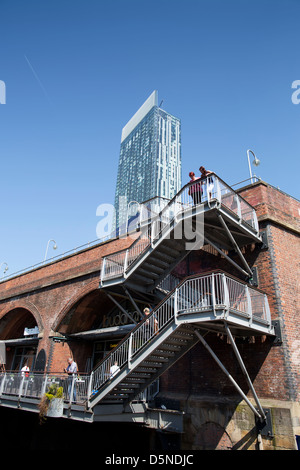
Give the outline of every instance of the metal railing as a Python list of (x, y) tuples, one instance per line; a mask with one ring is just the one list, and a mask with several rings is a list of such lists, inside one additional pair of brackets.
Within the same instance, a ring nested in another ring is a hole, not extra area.
[(50, 386), (54, 384), (63, 388), (63, 398), (66, 403), (84, 403), (87, 399), (89, 387), (90, 375), (68, 376), (65, 374), (54, 373), (48, 374), (33, 372), (24, 373), (24, 372), (7, 371), (0, 374), (0, 396), (7, 395), (14, 396), (20, 398), (36, 398), (40, 399), (44, 394), (48, 392)]
[[(48, 374), (30, 372), (28, 373), (10, 371), (0, 373), (0, 397), (11, 396), (20, 399), (24, 398), (40, 400), (44, 394), (48, 392), (50, 387), (54, 384), (63, 389), (63, 399), (66, 404), (85, 404), (89, 396), (93, 394), (91, 387), (91, 381), (93, 376), (90, 374), (86, 374), (78, 376), (76, 375), (68, 377), (66, 374), (58, 374), (54, 373)], [(152, 384), (143, 392), (139, 394), (135, 401), (143, 402), (147, 402), (153, 399), (158, 392), (159, 388), (159, 380)]]
[(130, 266), (157, 238), (161, 236), (163, 231), (180, 212), (184, 212), (196, 206), (207, 202), (208, 204), (214, 200), (218, 200), (223, 208), (239, 221), (245, 224), (257, 233), (258, 231), (258, 223), (255, 209), (245, 200), (215, 174), (212, 174), (205, 178), (186, 185), (181, 189), (169, 203), (164, 206), (160, 213), (150, 220), (148, 226), (142, 231), (140, 235), (131, 246), (127, 249), (114, 253), (103, 258), (100, 277), (102, 281), (117, 277), (124, 275)]
[(92, 373), (91, 386), (94, 394), (111, 380), (110, 368), (116, 363), (119, 369), (117, 373), (124, 367), (129, 366), (136, 355), (159, 333), (172, 321), (177, 321), (181, 314), (188, 313), (199, 313), (199, 322), (201, 318), (201, 312), (213, 311), (216, 316), (219, 309), (229, 312), (233, 312), (238, 316), (249, 319), (249, 326), (253, 320), (264, 325), (271, 325), (271, 319), (267, 296), (260, 291), (222, 272), (216, 272), (205, 275), (193, 276), (182, 281), (162, 302), (123, 339), (116, 348), (109, 353)]

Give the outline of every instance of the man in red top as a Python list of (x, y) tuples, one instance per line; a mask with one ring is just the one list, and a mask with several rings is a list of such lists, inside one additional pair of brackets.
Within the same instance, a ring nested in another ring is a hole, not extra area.
[[(195, 205), (201, 203), (201, 183), (193, 183), (189, 188), (188, 194), (192, 196)], [(195, 182), (195, 181), (200, 179), (200, 177), (196, 177), (194, 173), (195, 172), (190, 172), (189, 175), (191, 179), (190, 182), (191, 183)]]

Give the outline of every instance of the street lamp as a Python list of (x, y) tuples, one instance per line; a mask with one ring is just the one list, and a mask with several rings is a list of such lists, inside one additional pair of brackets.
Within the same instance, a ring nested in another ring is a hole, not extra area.
[(5, 269), (4, 267), (4, 272), (2, 277), (4, 277), (4, 276), (6, 272), (9, 268), (6, 262), (2, 262), (4, 263), (1, 263), (0, 268), (1, 270), (2, 265), (6, 265)]
[[(248, 149), (247, 152), (248, 162), (250, 175), (251, 181), (251, 183), (253, 183), (252, 172), (250, 162), (250, 155), (249, 157), (250, 151), (254, 158), (254, 159), (252, 163), (255, 166), (259, 166), (260, 162), (260, 161), (256, 156), (252, 150)], [(254, 176), (256, 176), (255, 174)]]
[(53, 248), (54, 250), (58, 248), (57, 247), (55, 240), (51, 239), (50, 239), (47, 244), (47, 246), (45, 254), (44, 263), (46, 260), (47, 255), (48, 251), (50, 242), (52, 241), (54, 244)]

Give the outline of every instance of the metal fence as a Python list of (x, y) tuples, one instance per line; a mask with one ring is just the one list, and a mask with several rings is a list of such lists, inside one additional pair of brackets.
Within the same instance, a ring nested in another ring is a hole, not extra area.
[[(201, 320), (201, 312), (216, 311), (222, 309), (247, 318), (270, 325), (271, 320), (267, 296), (263, 293), (221, 272), (205, 275), (188, 278), (181, 282), (146, 318), (141, 321), (121, 343), (110, 353), (104, 359), (92, 373), (92, 389), (94, 393), (105, 384), (124, 367), (129, 365), (139, 351), (146, 347), (148, 343), (172, 321), (182, 313), (199, 313), (199, 320)], [(111, 370), (112, 366), (116, 367), (113, 375)]]
[(89, 387), (90, 375), (68, 376), (65, 374), (48, 374), (27, 372), (29, 373), (5, 371), (0, 374), (0, 397), (6, 395), (15, 396), (21, 398), (40, 398), (49, 391), (50, 386), (54, 384), (63, 389), (63, 399), (67, 402), (83, 403), (87, 399)]
[[(53, 374), (33, 373), (31, 372), (27, 373), (10, 371), (0, 373), (0, 397), (11, 396), (21, 399), (24, 398), (40, 400), (44, 394), (49, 392), (51, 386), (54, 385), (63, 389), (63, 399), (66, 404), (84, 404), (87, 400), (96, 391), (91, 388), (92, 374), (68, 376), (65, 374)], [(150, 401), (158, 393), (159, 387), (159, 380), (152, 384), (143, 392), (139, 394), (135, 401)]]

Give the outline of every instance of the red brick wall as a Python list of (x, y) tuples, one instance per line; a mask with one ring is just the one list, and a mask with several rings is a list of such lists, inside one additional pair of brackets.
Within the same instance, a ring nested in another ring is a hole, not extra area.
[[(268, 296), (272, 319), (280, 319), (283, 341), (282, 345), (274, 346), (272, 340), (264, 338), (256, 338), (255, 343), (236, 339), (238, 347), (256, 391), (260, 397), (281, 400), (299, 400), (300, 380), (299, 374), (300, 354), (299, 301), (299, 264), (300, 254), (299, 231), (299, 215), (300, 205), (298, 201), (263, 182), (241, 191), (241, 195), (256, 208), (261, 230), (267, 230), (269, 249), (262, 249), (258, 246), (250, 246), (243, 252), (250, 266), (255, 266), (258, 270), (259, 286)], [(188, 398), (190, 394), (221, 396), (233, 395), (237, 393), (228, 379), (202, 345), (198, 345), (173, 366), (161, 379), (161, 393), (185, 394)], [(211, 269), (220, 268), (240, 278), (240, 273), (219, 255), (214, 256), (200, 251), (194, 252), (176, 268), (182, 278), (187, 271), (191, 274)], [(248, 390), (247, 386), (231, 347), (225, 340), (210, 333), (205, 339), (244, 391)]]
[[(62, 371), (62, 364), (66, 364), (68, 355), (74, 356), (81, 370), (84, 369), (86, 357), (91, 355), (90, 346), (86, 347), (81, 343), (73, 343), (70, 352), (67, 343), (53, 343), (52, 337), (55, 333), (60, 322), (76, 302), (89, 293), (98, 289), (101, 263), (101, 258), (107, 254), (127, 248), (133, 241), (134, 237), (123, 238), (102, 244), (16, 277), (0, 283), (0, 338), (4, 340), (17, 337), (13, 334), (18, 324), (18, 332), (21, 327), (29, 326), (26, 312), (30, 312), (39, 328), (41, 338), (38, 347), (38, 352), (44, 349), (46, 356), (47, 371)], [(22, 316), (27, 319), (22, 326)], [(80, 332), (80, 325), (77, 326)]]
[[(273, 318), (280, 319), (283, 339), (282, 347), (273, 347), (260, 373), (260, 377), (265, 377), (266, 388), (271, 395), (276, 388), (280, 397), (299, 401), (300, 381), (299, 369), (300, 361), (300, 331), (298, 318), (299, 314), (299, 278), (300, 243), (299, 239), (300, 229), (300, 202), (290, 196), (264, 183), (260, 183), (253, 188), (242, 191), (241, 195), (256, 207), (261, 226), (267, 229), (269, 249), (260, 253), (257, 262), (259, 273), (260, 286), (268, 295)], [(275, 384), (271, 387), (272, 377)]]

